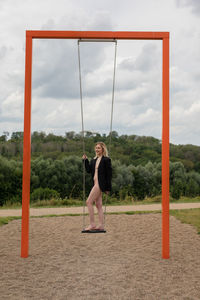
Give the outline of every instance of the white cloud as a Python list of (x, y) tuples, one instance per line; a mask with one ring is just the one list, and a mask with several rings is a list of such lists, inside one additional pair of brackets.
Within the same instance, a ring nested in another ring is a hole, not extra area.
[(200, 15), (200, 2), (197, 0), (176, 0), (177, 6), (180, 7), (191, 7), (192, 9), (192, 11), (193, 13), (198, 15), (199, 13)]
[(5, 56), (7, 51), (7, 47), (3, 46), (1, 46), (0, 49), (0, 60), (2, 60)]
[[(200, 145), (199, 135), (200, 71), (200, 38), (199, 1), (186, 0), (182, 1), (168, 0), (170, 1), (142, 0), (137, 2), (129, 0), (125, 2), (110, 0), (95, 1), (91, 0), (80, 1), (64, 0), (56, 1), (52, 0), (36, 1), (20, 0), (14, 5), (12, 0), (0, 1), (1, 42), (0, 51), (0, 134), (4, 131), (23, 130), (23, 103), (25, 48), (25, 29), (64, 30), (93, 30), (164, 31), (170, 31), (170, 101), (171, 143), (191, 143)], [(161, 138), (162, 110), (162, 46), (161, 41), (144, 41), (118, 41), (116, 83), (113, 129), (121, 133), (149, 135)], [(32, 123), (32, 130), (44, 130), (62, 134), (66, 131), (81, 131), (77, 46), (77, 40), (34, 40), (33, 62)], [(114, 49), (112, 44), (101, 43), (89, 44), (81, 43), (81, 59), (85, 126), (87, 130), (103, 132), (109, 132)]]
[(2, 113), (6, 116), (8, 116), (13, 117), (13, 113), (15, 113), (17, 117), (22, 117), (22, 109), (21, 111), (23, 100), (23, 93), (19, 92), (21, 91), (17, 91), (11, 94), (3, 101), (2, 106)]

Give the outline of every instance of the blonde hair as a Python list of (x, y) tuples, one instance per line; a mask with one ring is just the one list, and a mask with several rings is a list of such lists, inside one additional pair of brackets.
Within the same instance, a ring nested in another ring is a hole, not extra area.
[[(94, 150), (96, 146), (99, 145), (100, 145), (103, 151), (102, 150), (102, 155), (106, 157), (108, 157), (108, 151), (106, 146), (105, 143), (101, 142), (97, 142), (95, 145)], [(94, 157), (97, 158), (97, 156)]]

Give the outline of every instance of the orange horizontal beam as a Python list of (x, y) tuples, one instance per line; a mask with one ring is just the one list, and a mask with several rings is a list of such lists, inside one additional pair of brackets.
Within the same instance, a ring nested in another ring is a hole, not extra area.
[(113, 31), (35, 31), (30, 30), (26, 31), (26, 37), (49, 39), (47, 38), (56, 39), (79, 39), (83, 38), (92, 39), (130, 39), (157, 40), (161, 40), (165, 38), (169, 38), (169, 32), (139, 32), (119, 31), (117, 32)]

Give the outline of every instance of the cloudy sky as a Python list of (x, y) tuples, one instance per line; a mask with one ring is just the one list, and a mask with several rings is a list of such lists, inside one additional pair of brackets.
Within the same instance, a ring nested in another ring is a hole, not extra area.
[[(23, 131), (24, 91), (25, 35), (25, 30), (85, 30), (138, 31), (170, 31), (170, 142), (177, 144), (191, 144), (200, 145), (200, 0), (123, 0), (41, 0), (0, 0), (0, 134), (4, 132)], [(117, 48), (117, 61), (113, 129), (120, 134), (133, 134), (151, 136), (161, 139), (162, 111), (162, 41), (132, 41), (118, 41)], [(42, 40), (34, 40), (33, 47), (32, 131), (42, 131), (63, 135), (68, 131), (81, 132), (81, 124), (77, 40)], [(80, 43), (85, 130), (103, 133), (109, 133), (114, 55), (114, 43)]]

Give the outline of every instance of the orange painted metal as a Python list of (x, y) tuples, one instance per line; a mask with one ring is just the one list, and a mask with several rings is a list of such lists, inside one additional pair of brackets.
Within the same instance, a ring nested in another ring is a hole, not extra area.
[(22, 222), (21, 257), (28, 257), (29, 241), (29, 213), (30, 191), (30, 170), (31, 148), (31, 92), (32, 70), (32, 39), (38, 38), (49, 39), (119, 39), (125, 40), (129, 39), (156, 40), (163, 40), (163, 76), (162, 80), (163, 100), (162, 138), (162, 257), (166, 259), (169, 258), (169, 32), (122, 32), (100, 31), (26, 31), (26, 52), (25, 75), (25, 97), (24, 120), (24, 131), (23, 164), (23, 179), (22, 202)]
[(169, 258), (169, 38), (163, 38), (163, 76), (162, 81), (163, 79), (162, 85), (163, 105), (162, 132), (162, 258), (167, 259)]
[(32, 38), (26, 36), (26, 49), (25, 72), (25, 87), (24, 122), (24, 133), (23, 156), (23, 176), (22, 199), (22, 219), (21, 242), (21, 257), (25, 258), (28, 257), (29, 239), (29, 213), (30, 191), (30, 172), (31, 150), (31, 96), (32, 74)]
[(104, 31), (33, 31), (29, 30), (31, 31), (27, 31), (27, 36), (34, 38), (39, 38), (46, 39), (44, 38), (59, 39), (79, 39), (83, 38), (90, 39), (137, 39), (158, 40), (161, 40), (166, 37), (169, 37), (169, 32), (130, 32), (122, 31), (124, 32)]

